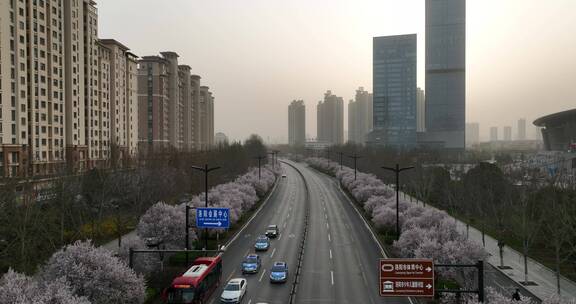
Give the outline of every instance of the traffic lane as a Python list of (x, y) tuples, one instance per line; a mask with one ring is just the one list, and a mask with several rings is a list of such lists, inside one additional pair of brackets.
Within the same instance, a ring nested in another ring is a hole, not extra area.
[[(256, 302), (275, 303), (286, 303), (289, 298), (294, 274), (295, 274), (300, 241), (304, 227), (303, 225), (305, 214), (304, 199), (305, 199), (303, 183), (299, 189), (294, 189), (295, 193), (299, 193), (294, 198), (289, 205), (288, 213), (280, 213), (277, 222), (280, 227), (280, 234), (278, 238), (272, 240), (273, 246), (269, 249), (269, 253), (263, 263), (262, 274), (259, 276), (257, 285), (252, 284), (252, 289), (247, 298), (247, 302), (258, 303)], [(289, 269), (288, 279), (286, 283), (278, 284), (273, 284), (269, 282), (270, 270), (272, 267), (273, 263), (279, 261), (286, 262)]]
[(333, 266), (330, 257), (330, 242), (331, 237), (328, 233), (327, 228), (324, 222), (325, 204), (326, 199), (316, 182), (310, 177), (310, 173), (300, 165), (298, 165), (305, 177), (310, 189), (310, 214), (308, 232), (303, 263), (301, 271), (300, 283), (297, 288), (296, 303), (337, 303), (336, 294), (334, 289), (332, 268)]
[[(255, 217), (239, 235), (235, 241), (231, 243), (223, 254), (223, 278), (222, 285), (215, 292), (212, 297), (212, 301), (219, 299), (222, 289), (229, 279), (236, 277), (242, 277), (240, 265), (244, 258), (248, 253), (252, 252), (256, 237), (263, 234), (273, 218), (281, 212), (287, 212), (289, 208), (288, 204), (290, 196), (289, 188), (294, 188), (298, 181), (298, 176), (295, 171), (291, 171), (289, 167), (283, 167), (288, 176), (280, 180), (275, 190), (271, 195), (269, 200)], [(250, 290), (250, 283), (248, 287)]]
[(329, 235), (331, 235), (330, 245), (330, 257), (332, 261), (331, 279), (334, 283), (335, 289), (335, 297), (338, 303), (376, 303), (380, 300), (378, 295), (376, 295), (371, 291), (379, 286), (377, 282), (375, 286), (370, 286), (366, 274), (367, 262), (362, 260), (357, 249), (358, 245), (349, 225), (347, 225), (348, 220), (345, 213), (338, 208), (339, 205), (331, 190), (326, 187), (318, 176), (311, 174), (311, 177), (318, 186), (318, 190), (324, 198), (323, 204), (325, 205), (323, 219)]
[[(335, 251), (336, 268), (340, 271), (334, 272), (338, 279), (336, 281), (338, 289), (347, 289), (351, 293), (360, 295), (366, 298), (365, 303), (375, 302), (380, 303), (410, 303), (409, 298), (385, 297), (379, 297), (379, 280), (378, 261), (383, 257), (380, 248), (370, 233), (363, 220), (339, 188), (338, 183), (332, 178), (317, 171), (306, 168), (314, 176), (318, 179), (318, 183), (324, 190), (328, 199), (327, 207), (329, 211), (328, 218), (333, 220), (332, 228), (338, 230), (338, 236), (342, 235), (341, 243), (349, 250), (340, 249)], [(352, 246), (349, 240), (353, 241)], [(359, 264), (354, 265), (354, 261)]]

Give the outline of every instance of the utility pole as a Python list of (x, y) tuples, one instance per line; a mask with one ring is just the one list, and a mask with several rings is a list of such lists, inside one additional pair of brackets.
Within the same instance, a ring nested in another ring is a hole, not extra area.
[(342, 170), (343, 166), (343, 158), (344, 152), (336, 152), (339, 154), (340, 158), (340, 170)]
[[(208, 173), (212, 171), (221, 168), (219, 167), (215, 167), (209, 168), (207, 163), (204, 167), (205, 168), (196, 166), (191, 166), (192, 168), (193, 169), (204, 172), (205, 176), (205, 206), (207, 209), (208, 205)], [(205, 250), (209, 249), (208, 248), (208, 230), (206, 227), (205, 232)]]
[(347, 157), (354, 159), (354, 180), (356, 180), (357, 174), (357, 159), (361, 158), (361, 157), (355, 154), (354, 155), (350, 155)]
[(386, 167), (384, 166), (380, 168), (391, 171), (395, 173), (396, 183), (396, 240), (398, 240), (400, 235), (399, 213), (399, 178), (400, 172), (414, 168), (413, 166), (401, 168), (400, 168), (398, 163), (394, 168), (390, 167)]
[(331, 160), (331, 153), (332, 151), (328, 148), (325, 149), (326, 154), (326, 158), (329, 160)]
[(259, 181), (261, 178), (261, 160), (268, 158), (265, 156), (255, 156), (257, 157), (253, 157), (258, 160), (258, 171)]

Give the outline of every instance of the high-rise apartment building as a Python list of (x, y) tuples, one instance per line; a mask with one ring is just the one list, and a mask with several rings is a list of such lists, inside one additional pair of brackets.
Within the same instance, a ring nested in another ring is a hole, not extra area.
[(503, 140), (506, 141), (512, 141), (512, 127), (510, 126), (504, 126), (503, 131)]
[(138, 97), (137, 93), (138, 79), (137, 56), (129, 52), (129, 48), (117, 41), (112, 39), (101, 39), (100, 44), (109, 50), (110, 58), (109, 72), (110, 108), (110, 156), (113, 163), (120, 161), (126, 161), (131, 157), (135, 156), (137, 151), (138, 139), (137, 135), (138, 129)]
[(373, 117), (372, 112), (372, 95), (366, 91), (361, 86), (356, 92), (355, 99), (354, 101), (350, 100), (348, 107), (348, 141), (357, 144), (364, 144), (366, 141), (366, 137), (372, 128)]
[(471, 147), (480, 143), (480, 128), (479, 123), (478, 123), (472, 122), (474, 123), (466, 123), (466, 147)]
[(426, 128), (425, 121), (425, 110), (426, 112), (425, 103), (425, 95), (424, 90), (420, 89), (422, 88), (417, 87), (416, 92), (417, 117), (417, 132), (425, 132)]
[(518, 128), (518, 135), (517, 139), (520, 140), (526, 140), (526, 119), (522, 118), (523, 119), (519, 119), (517, 124)]
[(498, 127), (490, 127), (490, 141), (498, 141)]
[(288, 107), (288, 141), (290, 145), (295, 146), (303, 146), (306, 140), (305, 135), (305, 127), (306, 123), (305, 118), (305, 105), (303, 100), (293, 100)]
[(343, 111), (344, 104), (342, 98), (332, 94), (332, 93), (329, 89), (324, 96), (324, 100), (319, 102), (317, 106), (317, 140), (323, 142), (334, 144), (341, 144), (344, 142)]
[(199, 99), (200, 121), (200, 134), (199, 149), (206, 150), (213, 146), (214, 142), (214, 113), (213, 109), (214, 105), (214, 97), (210, 91), (208, 86), (200, 86), (199, 91), (200, 94)]
[(399, 148), (414, 148), (417, 143), (416, 131), (417, 127), (416, 79), (417, 73), (417, 66), (416, 51), (417, 43), (415, 34), (405, 35), (373, 37), (373, 86), (374, 90), (373, 105), (373, 131), (370, 136), (370, 143)]
[(138, 78), (139, 122), (139, 140), (140, 144), (156, 150), (171, 147), (182, 150), (202, 149), (213, 145), (213, 98), (210, 92), (203, 95), (199, 75), (191, 75), (191, 68), (187, 65), (178, 65), (178, 55), (174, 52), (162, 52), (160, 56), (144, 56), (139, 62)]
[(425, 10), (426, 18), (425, 24), (426, 40), (425, 52), (426, 60), (425, 66), (426, 74), (426, 141), (441, 142), (445, 148), (456, 149), (463, 149), (465, 145), (465, 34), (466, 0), (426, 0)]

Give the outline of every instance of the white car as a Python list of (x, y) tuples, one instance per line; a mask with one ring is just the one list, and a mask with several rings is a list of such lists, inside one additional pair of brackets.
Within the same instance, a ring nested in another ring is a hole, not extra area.
[(220, 300), (221, 303), (240, 303), (245, 295), (247, 288), (247, 283), (246, 279), (242, 278), (233, 278), (228, 282), (223, 291)]
[(286, 178), (287, 177), (286, 174), (282, 174), (282, 178)]

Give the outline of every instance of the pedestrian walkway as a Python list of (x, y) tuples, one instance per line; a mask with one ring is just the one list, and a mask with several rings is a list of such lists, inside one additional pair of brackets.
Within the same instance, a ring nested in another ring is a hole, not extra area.
[[(524, 262), (523, 255), (519, 252), (507, 246), (504, 247), (504, 255), (503, 253), (504, 266), (509, 266), (511, 269), (499, 269), (500, 259), (498, 244), (497, 240), (486, 234), (485, 237), (485, 249), (490, 255), (487, 261), (496, 269), (511, 279), (519, 284), (524, 281)], [(554, 271), (549, 268), (528, 257), (528, 280), (538, 284), (531, 286), (523, 285), (526, 289), (539, 298), (544, 299), (557, 294), (557, 279)], [(570, 300), (576, 300), (576, 283), (562, 276), (560, 277), (560, 291), (561, 297)], [(468, 238), (482, 245), (482, 233), (470, 225)], [(459, 220), (455, 220), (459, 231), (466, 236), (467, 231), (466, 224)], [(427, 208), (438, 209), (427, 204)], [(412, 201), (418, 201), (413, 198)], [(405, 197), (410, 198), (407, 194)], [(418, 203), (423, 205), (419, 200)]]
[[(114, 239), (114, 240), (107, 243), (101, 246), (101, 247), (109, 250), (115, 253), (117, 253), (119, 249), (118, 244), (118, 239)], [(136, 230), (134, 230), (122, 236), (121, 242), (122, 241), (123, 242), (126, 240), (134, 238), (138, 235), (136, 235)]]

